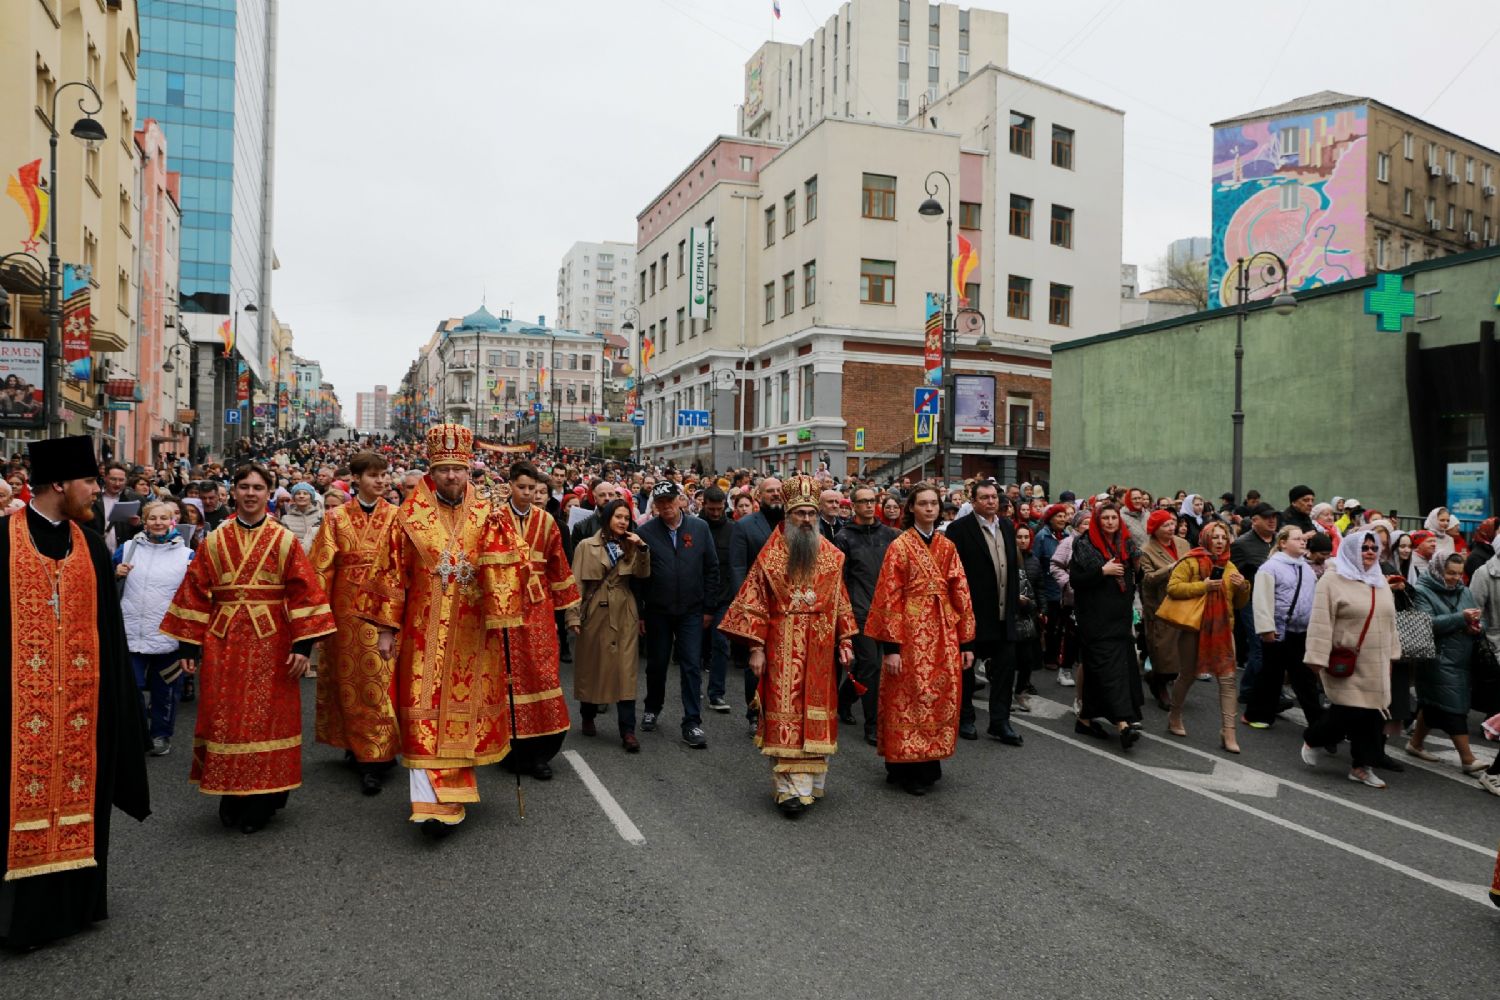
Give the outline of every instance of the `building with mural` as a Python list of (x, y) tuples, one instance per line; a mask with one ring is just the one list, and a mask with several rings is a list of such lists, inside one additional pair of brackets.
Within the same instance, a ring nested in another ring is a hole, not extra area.
[[(1500, 460), (1500, 360), (1494, 334), (1500, 281), (1500, 247), (1410, 263), (1391, 272), (1366, 275), (1296, 293), (1297, 308), (1280, 316), (1265, 301), (1250, 303), (1244, 318), (1244, 483), (1275, 503), (1294, 485), (1306, 482), (1320, 498), (1357, 496), (1366, 508), (1417, 516), (1444, 504), (1471, 523), (1496, 512), (1491, 471)], [(1052, 487), (1084, 493), (1127, 482), (1166, 496), (1179, 489), (1215, 497), (1230, 486), (1236, 308), (1222, 308), (1053, 346)]]
[[(1326, 91), (1214, 123), (1209, 305), (1230, 305), (1236, 300), (1237, 261), (1268, 250), (1286, 261), (1291, 288), (1306, 290), (1496, 243), (1495, 171), (1500, 153), (1367, 97)], [(1272, 297), (1280, 286), (1251, 289), (1250, 298)]]

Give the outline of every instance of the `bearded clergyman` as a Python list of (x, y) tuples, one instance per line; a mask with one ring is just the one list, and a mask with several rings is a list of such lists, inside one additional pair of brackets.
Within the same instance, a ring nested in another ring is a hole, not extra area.
[(797, 817), (824, 794), (828, 760), (837, 748), (837, 694), (839, 670), (853, 663), (852, 638), (858, 631), (843, 578), (844, 555), (821, 535), (818, 526), (819, 486), (811, 477), (798, 477), (785, 484), (785, 521), (777, 527), (758, 555), (720, 626), (722, 631), (745, 641), (749, 647), (749, 666), (758, 679), (759, 714), (755, 744), (771, 759), (775, 803), (786, 818)]

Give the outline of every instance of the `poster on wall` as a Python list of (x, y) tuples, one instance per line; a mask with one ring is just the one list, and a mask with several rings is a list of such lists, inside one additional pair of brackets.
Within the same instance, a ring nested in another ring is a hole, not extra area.
[(1464, 523), (1466, 531), (1491, 516), (1490, 487), (1490, 471), (1488, 462), (1469, 462), (1465, 463), (1448, 463), (1447, 468), (1447, 479), (1446, 504), (1450, 513)]
[(11, 429), (18, 428), (40, 428), (45, 424), (44, 375), (45, 344), (39, 341), (0, 339), (0, 427)]
[(953, 437), (956, 442), (992, 444), (995, 439), (995, 377), (988, 375), (956, 375), (954, 379), (954, 414)]
[(943, 312), (942, 307), (944, 295), (928, 292), (926, 296), (926, 313), (924, 347), (924, 358), (925, 380), (927, 385), (941, 385), (943, 380), (942, 362), (943, 354)]
[(62, 355), (64, 377), (85, 382), (91, 377), (91, 341), (93, 325), (91, 310), (91, 268), (66, 263), (62, 271)]

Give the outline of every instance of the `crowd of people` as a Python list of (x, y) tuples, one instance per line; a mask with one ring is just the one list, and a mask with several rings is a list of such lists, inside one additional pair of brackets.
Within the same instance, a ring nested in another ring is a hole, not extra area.
[[(1025, 746), (1015, 722), (1046, 692), (1071, 701), (1076, 732), (1133, 752), (1153, 703), (1166, 733), (1188, 740), (1183, 706), (1200, 681), (1217, 697), (1218, 747), (1229, 753), (1255, 752), (1240, 739), (1302, 713), (1301, 761), (1318, 769), (1348, 745), (1348, 780), (1377, 789), (1404, 766), (1389, 750), (1432, 763), (1431, 734), (1444, 733), (1479, 787), (1500, 797), (1500, 765), (1475, 756), (1470, 729), (1500, 739), (1500, 574), (1495, 517), (1469, 527), (1441, 507), (1410, 532), (1379, 510), (1296, 486), (1281, 510), (1252, 490), (1245, 497), (1159, 496), (1128, 486), (1050, 496), (1047, 483), (868, 481), (855, 477), (642, 467), (574, 453), (486, 446), (460, 425), (436, 425), (422, 440), (242, 442), (232, 464), (165, 456), (160, 466), (98, 465), (87, 438), (40, 441), (6, 465), (1, 561), (13, 635), (0, 637), (12, 676), (37, 680), (0, 691), (0, 715), (16, 720), (1, 778), (11, 805), (0, 936), (12, 948), (62, 935), (102, 915), (110, 802), (139, 819), (149, 810), (142, 754), (170, 755), (180, 701), (198, 699), (189, 778), (216, 801), (225, 827), (261, 831), (301, 783), (303, 676), (315, 679), (317, 742), (341, 749), (362, 792), (378, 796), (402, 763), (414, 822), (431, 838), (446, 837), (480, 798), (474, 768), (492, 763), (544, 782), (577, 712), (580, 736), (595, 740), (610, 713), (623, 753), (674, 720), (684, 746), (707, 750), (704, 712), (732, 713), (731, 688), (771, 769), (772, 802), (791, 819), (823, 797), (842, 725), (876, 749), (890, 784), (915, 797), (933, 792), (959, 740), (979, 740), (976, 697), (988, 687), (987, 737), (1013, 749)], [(563, 690), (562, 664), (572, 663), (572, 691)]]

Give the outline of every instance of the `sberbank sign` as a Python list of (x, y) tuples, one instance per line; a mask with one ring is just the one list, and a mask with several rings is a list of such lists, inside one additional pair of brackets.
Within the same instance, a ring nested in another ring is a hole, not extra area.
[(690, 319), (709, 319), (709, 243), (710, 229), (694, 227), (689, 230), (689, 296), (688, 315)]

